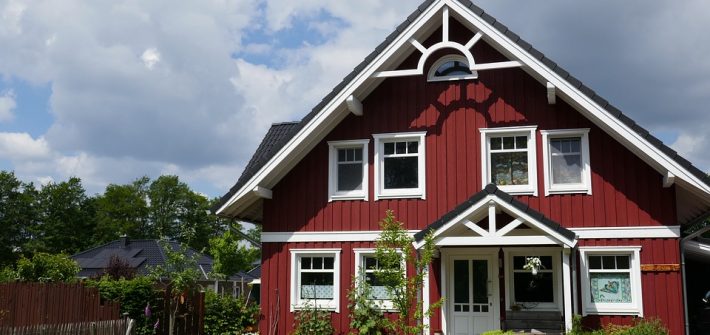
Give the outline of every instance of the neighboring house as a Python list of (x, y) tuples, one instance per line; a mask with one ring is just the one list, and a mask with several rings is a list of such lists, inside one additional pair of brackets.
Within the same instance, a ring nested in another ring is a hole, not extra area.
[[(136, 240), (123, 237), (111, 242), (70, 256), (79, 264), (81, 270), (77, 276), (84, 278), (100, 276), (108, 265), (111, 258), (115, 256), (128, 263), (130, 267), (134, 268), (139, 275), (146, 275), (150, 273), (151, 269), (157, 266), (165, 265), (166, 256), (159, 240)], [(248, 273), (240, 272), (224, 280), (216, 280), (210, 276), (212, 269), (213, 261), (211, 257), (202, 254), (189, 247), (187, 252), (191, 255), (196, 255), (197, 264), (200, 275), (199, 284), (206, 288), (237, 296), (249, 291), (249, 283), (259, 279), (252, 274), (253, 270)], [(169, 243), (173, 250), (181, 250), (178, 242), (170, 241)], [(258, 264), (254, 267), (259, 268)]]
[[(262, 224), (261, 332), (271, 334), (289, 334), (293, 328), (294, 312), (310, 301), (332, 312), (331, 319), (339, 335), (349, 330), (346, 292), (358, 267), (374, 268), (373, 249), (385, 211), (391, 208), (420, 245), (425, 234), (433, 232), (439, 256), (429, 270), (422, 298), (424, 305), (445, 297), (444, 306), (425, 321), (431, 334), (475, 334), (494, 329), (539, 329), (558, 332), (571, 327), (573, 314), (583, 315), (586, 325), (631, 324), (636, 317), (657, 317), (675, 334), (684, 334), (685, 322), (680, 244), (681, 230), (705, 218), (710, 210), (710, 188), (706, 175), (492, 17), (466, 0), (438, 0), (425, 2), (299, 122), (273, 124), (237, 182), (214, 209), (218, 215)], [(531, 256), (543, 264), (537, 275), (523, 268)]]

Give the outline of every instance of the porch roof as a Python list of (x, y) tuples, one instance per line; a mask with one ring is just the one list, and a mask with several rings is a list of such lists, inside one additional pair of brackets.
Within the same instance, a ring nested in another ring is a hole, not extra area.
[(463, 218), (467, 213), (472, 212), (483, 206), (482, 202), (487, 198), (497, 204), (510, 209), (521, 214), (528, 217), (524, 221), (537, 227), (569, 246), (575, 246), (577, 235), (572, 231), (551, 220), (539, 212), (531, 208), (526, 204), (516, 199), (511, 195), (501, 190), (495, 184), (489, 184), (481, 191), (477, 193), (451, 211), (444, 215), (439, 219), (414, 235), (415, 242), (418, 244), (431, 232), (437, 233), (438, 231)]

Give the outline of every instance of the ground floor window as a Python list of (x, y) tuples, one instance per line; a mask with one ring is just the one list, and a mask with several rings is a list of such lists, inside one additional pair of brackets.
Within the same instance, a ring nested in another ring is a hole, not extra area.
[(642, 316), (642, 296), (640, 274), (640, 261), (639, 257), (640, 247), (580, 247), (583, 302), (583, 314), (602, 314), (637, 315)]
[(340, 280), (339, 275), (340, 249), (291, 249), (291, 265), (292, 269), (291, 284), (291, 298), (292, 310), (300, 308), (307, 305), (316, 306), (319, 308), (330, 309), (338, 311), (339, 302)]
[[(503, 250), (506, 254), (506, 276), (508, 284), (506, 288), (507, 305), (508, 309), (555, 310), (561, 310), (561, 268), (560, 249), (554, 248), (512, 248)], [(532, 262), (539, 264), (535, 271), (531, 270), (527, 264)]]
[(391, 310), (394, 308), (392, 302), (391, 296), (386, 287), (378, 278), (376, 275), (377, 270), (381, 269), (382, 266), (375, 256), (375, 249), (355, 249), (355, 272), (358, 276), (358, 283), (365, 281), (370, 285), (371, 290), (369, 299), (374, 301), (376, 305), (385, 310)]

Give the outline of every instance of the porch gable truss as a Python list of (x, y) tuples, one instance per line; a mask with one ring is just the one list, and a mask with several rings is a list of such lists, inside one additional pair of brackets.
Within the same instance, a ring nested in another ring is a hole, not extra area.
[[(432, 233), (437, 246), (536, 245), (559, 245), (569, 248), (573, 248), (577, 242), (576, 234), (519, 201), (509, 194), (502, 191), (493, 184), (489, 184), (480, 192), (476, 194), (450, 212), (415, 235), (415, 248), (423, 246), (426, 235)], [(504, 212), (514, 219), (501, 226), (496, 223), (499, 212)]]

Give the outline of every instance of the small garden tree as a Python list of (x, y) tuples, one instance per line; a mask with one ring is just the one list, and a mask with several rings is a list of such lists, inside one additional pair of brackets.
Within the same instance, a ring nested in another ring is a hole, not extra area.
[[(427, 328), (423, 321), (424, 317), (431, 317), (434, 311), (441, 306), (442, 300), (431, 303), (427, 309), (423, 310), (423, 299), (419, 298), (423, 288), (424, 280), (435, 254), (435, 247), (433, 239), (433, 235), (429, 234), (425, 237), (423, 246), (418, 249), (414, 249), (414, 240), (407, 232), (402, 222), (397, 221), (392, 210), (387, 210), (385, 218), (380, 222), (382, 232), (376, 243), (376, 257), (380, 265), (375, 274), (378, 279), (386, 288), (392, 300), (393, 305), (398, 312), (397, 321), (386, 320), (390, 323), (390, 328), (401, 334), (420, 334)], [(407, 276), (406, 268), (410, 268), (413, 272)], [(403, 258), (405, 266), (402, 265)]]
[(186, 295), (193, 293), (197, 287), (200, 276), (197, 265), (197, 254), (190, 252), (188, 247), (184, 244), (180, 244), (175, 249), (172, 243), (166, 240), (161, 240), (160, 243), (166, 257), (165, 265), (155, 267), (151, 272), (151, 276), (157, 281), (166, 284), (169, 291), (170, 301), (170, 308), (167, 312), (169, 317), (168, 334), (173, 335), (175, 328), (175, 322), (180, 305), (184, 304)]

